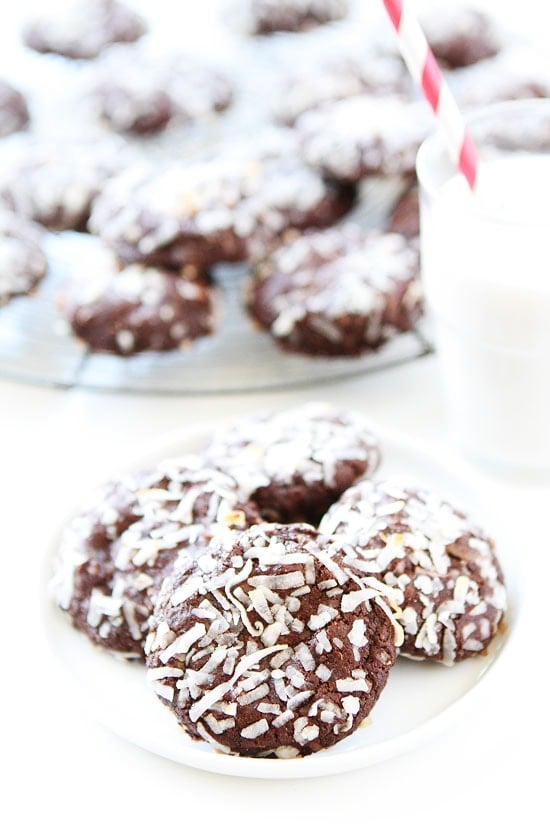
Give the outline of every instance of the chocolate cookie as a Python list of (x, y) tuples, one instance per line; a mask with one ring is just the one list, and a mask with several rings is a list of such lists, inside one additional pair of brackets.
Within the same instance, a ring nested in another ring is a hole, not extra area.
[(416, 184), (406, 190), (399, 199), (393, 210), (387, 229), (390, 232), (398, 233), (409, 239), (419, 238), (420, 230), (419, 197), (418, 187)]
[(0, 79), (0, 138), (24, 129), (29, 124), (29, 113), (26, 101), (23, 94), (6, 81)]
[(420, 17), (421, 24), (435, 57), (442, 66), (452, 69), (473, 64), (497, 54), (501, 47), (500, 36), (494, 21), (482, 11), (468, 7), (451, 10), (442, 6), (435, 6)]
[(292, 75), (283, 82), (281, 94), (275, 106), (275, 115), (278, 121), (291, 127), (302, 113), (321, 107), (325, 104), (368, 93), (373, 95), (412, 94), (412, 85), (409, 76), (401, 60), (396, 56), (372, 53), (360, 58), (349, 57), (322, 61), (318, 64), (304, 68), (298, 73)]
[(511, 49), (500, 53), (497, 57), (454, 72), (452, 76), (454, 94), (463, 109), (511, 100), (534, 98), (550, 98), (550, 70), (547, 61), (530, 49)]
[(57, 604), (70, 615), (73, 624), (96, 644), (127, 658), (142, 658), (144, 637), (156, 592), (169, 566), (176, 562), (178, 570), (186, 569), (199, 548), (217, 534), (247, 526), (258, 519), (254, 506), (244, 503), (241, 508), (240, 493), (234, 480), (218, 471), (205, 467), (199, 457), (189, 456), (178, 460), (164, 462), (153, 471), (116, 479), (97, 492), (94, 500), (68, 526), (63, 534), (56, 562), (52, 588)]
[(108, 45), (117, 42), (132, 42), (137, 40), (146, 32), (146, 26), (142, 18), (133, 10), (118, 0), (73, 0), (61, 6), (48, 11), (35, 20), (28, 23), (23, 30), (23, 40), (28, 47), (40, 53), (55, 53), (72, 59), (93, 59)]
[(280, 246), (258, 268), (251, 284), (248, 305), (250, 313), (274, 338), (277, 343), (285, 349), (317, 356), (353, 356), (378, 347), (397, 333), (412, 329), (421, 313), (421, 296), (417, 249), (399, 234), (387, 234), (376, 231), (365, 232), (355, 225), (343, 226), (305, 235)]
[(94, 96), (100, 116), (116, 131), (141, 135), (157, 132), (176, 118), (190, 122), (216, 111), (222, 111), (230, 105), (233, 96), (231, 84), (225, 76), (196, 60), (183, 56), (166, 59), (123, 50), (117, 53), (110, 53), (102, 63), (100, 74), (104, 77), (97, 85)]
[(326, 404), (313, 403), (281, 412), (266, 413), (237, 420), (234, 425), (217, 432), (205, 451), (206, 458), (236, 479), (240, 487), (258, 506), (264, 518), (283, 522), (304, 521), (316, 523), (342, 492), (359, 478), (374, 471), (380, 460), (378, 443), (369, 426), (362, 418)]
[(193, 272), (187, 274), (134, 264), (115, 274), (108, 272), (91, 279), (82, 280), (69, 287), (60, 303), (75, 335), (85, 342), (92, 351), (128, 356), (145, 351), (165, 351), (179, 348), (200, 337), (211, 334), (213, 326), (213, 311), (212, 288), (207, 280)]
[(81, 230), (85, 228), (92, 202), (99, 192), (104, 182), (120, 165), (120, 144), (116, 141), (52, 141), (48, 142), (32, 140), (22, 144), (13, 163), (0, 180), (0, 202), (12, 210), (53, 230)]
[(230, 546), (212, 541), (209, 556), (203, 556), (193, 570), (167, 577), (156, 604), (146, 645), (148, 677), (160, 699), (167, 705), (190, 736), (210, 742), (219, 750), (246, 756), (290, 758), (315, 752), (330, 746), (352, 733), (368, 717), (382, 690), (395, 660), (395, 628), (386, 598), (377, 587), (362, 588), (345, 572), (316, 531), (307, 525), (260, 524), (238, 534)]
[(7, 211), (0, 209), (0, 307), (8, 303), (13, 297), (31, 293), (46, 273), (47, 267), (47, 262), (41, 247), (41, 234), (38, 228), (21, 218)]
[(254, 147), (246, 145), (235, 151), (229, 149), (207, 159), (184, 165), (175, 165), (162, 169), (141, 167), (132, 169), (108, 183), (94, 205), (89, 227), (112, 247), (120, 258), (128, 262), (141, 261), (166, 267), (178, 267), (190, 264), (202, 269), (221, 261), (239, 261), (257, 253), (288, 227), (326, 226), (341, 217), (352, 205), (353, 193), (347, 188), (325, 182), (319, 174), (309, 169), (295, 157), (285, 153), (259, 157), (254, 155)]
[(428, 109), (424, 101), (408, 102), (396, 96), (361, 95), (332, 103), (301, 115), (296, 122), (304, 159), (328, 177), (340, 181), (355, 182), (369, 175), (411, 175), (414, 171), (416, 154), (421, 143), (429, 133), (433, 123)]
[(243, 26), (249, 34), (266, 35), (281, 31), (288, 32), (301, 32), (326, 23), (342, 19), (349, 13), (349, 0), (245, 0), (244, 7), (240, 12), (243, 18)]
[(412, 658), (436, 660), (448, 665), (483, 652), (497, 633), (506, 607), (506, 594), (502, 573), (492, 541), (462, 513), (433, 493), (415, 489), (406, 489), (395, 483), (364, 481), (349, 489), (324, 517), (320, 526), (321, 532), (340, 540), (347, 568), (360, 575), (372, 576), (401, 591), (400, 604), (402, 612), (399, 618), (404, 630), (405, 640), (400, 652)]

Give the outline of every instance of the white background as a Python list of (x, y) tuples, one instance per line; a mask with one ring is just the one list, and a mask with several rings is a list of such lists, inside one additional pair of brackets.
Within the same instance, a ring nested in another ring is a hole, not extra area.
[[(174, 429), (268, 407), (280, 407), (311, 399), (324, 399), (362, 410), (385, 427), (407, 432), (452, 461), (453, 449), (446, 435), (435, 360), (429, 358), (388, 372), (341, 382), (319, 391), (205, 398), (158, 398), (40, 389), (0, 381), (0, 434), (3, 596), (1, 600), (2, 654), (1, 750), (3, 755), (1, 808), (3, 822), (159, 822), (316, 822), (415, 823), (543, 821), (546, 814), (547, 750), (549, 738), (547, 674), (549, 561), (548, 519), (550, 487), (533, 487), (517, 477), (499, 478), (481, 473), (478, 492), (501, 509), (526, 575), (521, 649), (508, 679), (459, 726), (414, 752), (364, 770), (322, 779), (274, 782), (226, 778), (179, 766), (136, 748), (99, 727), (54, 661), (41, 633), (39, 574), (50, 535), (82, 492), (148, 448), (149, 441)], [(549, 42), (546, 2), (496, 3), (505, 16), (529, 28), (531, 11), (536, 34)], [(158, 14), (176, 10), (179, 26), (192, 2), (150, 2)], [(2, 0), (2, 24), (12, 18), (7, 1)], [(27, 4), (20, 2), (13, 11), (19, 14)], [(4, 53), (0, 50), (0, 69), (3, 73)]]

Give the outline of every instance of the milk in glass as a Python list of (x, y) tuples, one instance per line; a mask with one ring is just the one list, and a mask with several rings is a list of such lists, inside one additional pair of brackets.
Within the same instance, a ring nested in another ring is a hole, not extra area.
[(450, 421), (455, 435), (467, 451), (496, 464), (536, 469), (550, 468), (550, 155), (515, 151), (485, 160), (480, 163), (475, 194), (471, 193), (465, 180), (458, 174), (445, 181), (433, 195), (422, 192), (422, 274), (428, 307), (433, 320), (435, 337), (448, 402)]

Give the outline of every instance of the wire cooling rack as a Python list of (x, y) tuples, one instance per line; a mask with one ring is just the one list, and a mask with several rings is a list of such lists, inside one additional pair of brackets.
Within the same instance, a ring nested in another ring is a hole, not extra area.
[(101, 390), (120, 390), (129, 392), (175, 394), (224, 393), (292, 387), (323, 382), (389, 367), (421, 356), (430, 351), (429, 343), (420, 332), (398, 335), (376, 352), (357, 358), (315, 358), (282, 352), (267, 333), (259, 332), (247, 315), (243, 305), (244, 282), (247, 276), (247, 267), (242, 265), (220, 266), (214, 270), (218, 289), (218, 322), (215, 334), (197, 341), (188, 349), (164, 353), (144, 353), (128, 358), (90, 352), (72, 336), (57, 312), (56, 301), (68, 272), (85, 259), (87, 268), (92, 267), (96, 256), (99, 264), (101, 252), (94, 237), (73, 233), (49, 237), (46, 245), (51, 269), (40, 290), (32, 297), (16, 301), (3, 308), (0, 314), (0, 375), (32, 383), (68, 388), (77, 386)]
[[(165, 353), (144, 353), (128, 358), (90, 352), (76, 340), (60, 317), (56, 304), (66, 278), (78, 277), (83, 266), (102, 265), (98, 239), (81, 233), (46, 234), (45, 249), (49, 262), (48, 274), (34, 296), (19, 298), (0, 309), (0, 376), (25, 382), (67, 388), (75, 387), (143, 393), (182, 394), (224, 393), (304, 386), (383, 369), (423, 356), (430, 351), (429, 342), (421, 332), (400, 334), (374, 353), (355, 358), (315, 358), (282, 352), (268, 334), (255, 329), (243, 306), (246, 265), (218, 266), (213, 273), (218, 289), (219, 315), (215, 333), (187, 349)], [(185, 4), (186, 27), (173, 25), (173, 4), (158, 0), (158, 4), (136, 2), (150, 18), (151, 30), (145, 45), (153, 51), (178, 48), (213, 60), (232, 75), (237, 89), (235, 105), (226, 114), (198, 127), (174, 127), (152, 140), (128, 140), (129, 156), (184, 160), (227, 136), (253, 133), (269, 123), (274, 89), (285, 71), (298, 69), (331, 50), (341, 54), (360, 42), (359, 34), (370, 29), (364, 24), (358, 25), (356, 18), (304, 34), (262, 39), (241, 37), (218, 12), (223, 4), (214, 0), (200, 4)], [(4, 75), (27, 94), (31, 104), (32, 132), (50, 137), (102, 135), (102, 128), (90, 107), (87, 92), (94, 80), (94, 61), (82, 63), (36, 54), (22, 47), (18, 29), (26, 17), (41, 6), (33, 0), (24, 0), (3, 19), (0, 43), (8, 70)], [(365, 226), (378, 225), (397, 193), (395, 181), (375, 181), (365, 186), (353, 218)], [(0, 156), (8, 158), (22, 136), (2, 140)]]

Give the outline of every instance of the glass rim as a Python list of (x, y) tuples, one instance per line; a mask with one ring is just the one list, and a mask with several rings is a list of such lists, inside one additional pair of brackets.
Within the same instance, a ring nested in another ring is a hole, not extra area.
[[(444, 183), (456, 174), (460, 174), (457, 168), (453, 167), (441, 129), (437, 130), (423, 141), (418, 151), (416, 159), (416, 173), (420, 190), (424, 192), (432, 199), (436, 199)], [(548, 113), (550, 120), (550, 98), (525, 98), (499, 102), (476, 108), (466, 114), (464, 119), (467, 127), (471, 127), (493, 116), (505, 115), (522, 110), (529, 111), (540, 109)], [(527, 217), (508, 217), (493, 214), (489, 209), (476, 205), (473, 210), (463, 204), (457, 204), (454, 208), (460, 212), (467, 211), (489, 222), (499, 224), (521, 226), (534, 226), (543, 225), (548, 226), (548, 218), (537, 220), (531, 215)], [(437, 181), (434, 173), (429, 167), (429, 157), (439, 151), (445, 158), (453, 174), (441, 181)], [(550, 156), (550, 143), (548, 152), (540, 152)]]

